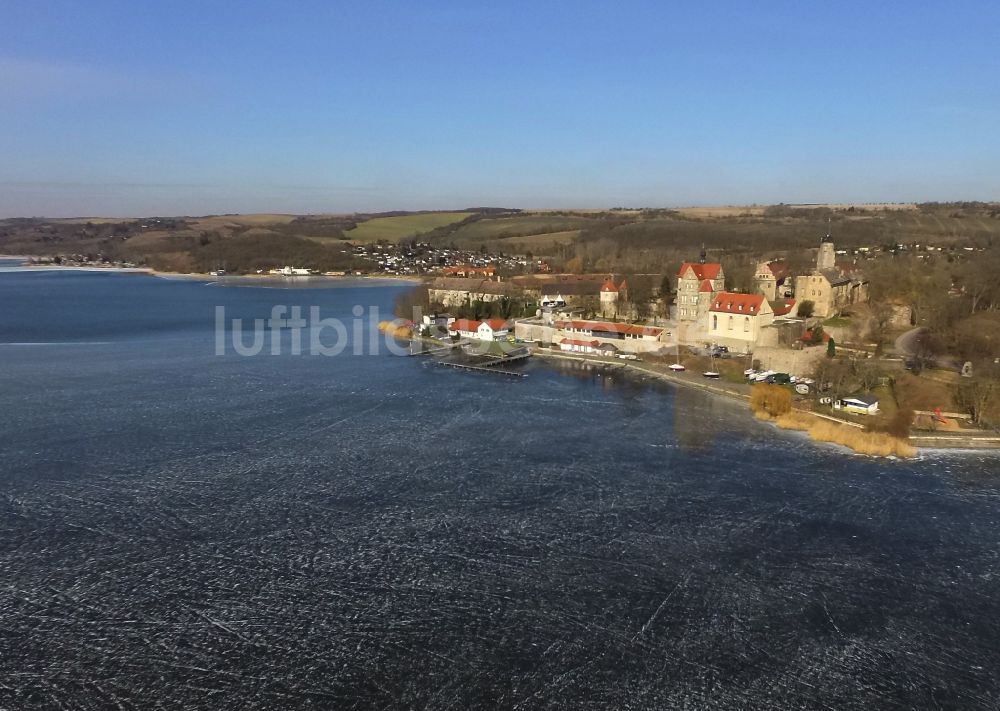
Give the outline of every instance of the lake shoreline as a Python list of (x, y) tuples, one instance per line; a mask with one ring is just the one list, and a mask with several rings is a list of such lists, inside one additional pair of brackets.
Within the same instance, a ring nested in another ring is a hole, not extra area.
[[(550, 352), (537, 347), (533, 354), (545, 358), (552, 358), (614, 366), (620, 366), (622, 371), (647, 376), (676, 385), (690, 387), (735, 401), (750, 402), (750, 394), (738, 391), (737, 386), (723, 387), (718, 384), (697, 381), (669, 372), (664, 372), (639, 362), (623, 361), (619, 362), (590, 357)], [(978, 435), (919, 435), (912, 435), (906, 442), (920, 453), (925, 450), (942, 451), (975, 451), (1000, 450), (1000, 436)], [(795, 412), (810, 416), (818, 421), (836, 423), (844, 427), (862, 429), (861, 425), (844, 421), (831, 416), (813, 412), (800, 410)], [(878, 456), (856, 450), (835, 440), (815, 438), (813, 441), (835, 444), (857, 454), (868, 456)], [(771, 424), (786, 431), (801, 431), (801, 427), (785, 427), (775, 420), (769, 420)], [(748, 414), (754, 415), (748, 408)]]
[(239, 281), (288, 280), (304, 282), (308, 280), (320, 281), (327, 280), (376, 280), (416, 284), (423, 283), (424, 278), (416, 276), (370, 274), (358, 275), (347, 274), (341, 275), (329, 275), (321, 274), (305, 276), (290, 276), (271, 274), (236, 274), (219, 276), (208, 273), (174, 272), (158, 270), (147, 267), (96, 266), (22, 263), (33, 258), (29, 255), (0, 255), (0, 259), (23, 260), (17, 268), (29, 271), (76, 271), (80, 272), (142, 274), (166, 279), (200, 281), (216, 281), (227, 280), (235, 283)]

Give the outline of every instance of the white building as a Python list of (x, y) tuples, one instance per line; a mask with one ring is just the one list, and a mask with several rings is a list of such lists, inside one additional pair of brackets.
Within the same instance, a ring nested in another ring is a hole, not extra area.
[(847, 412), (859, 414), (874, 415), (879, 412), (879, 402), (876, 397), (869, 395), (856, 395), (858, 396), (845, 397), (838, 400), (833, 405), (834, 409), (838, 409)]
[(709, 306), (707, 336), (715, 343), (732, 347), (744, 352), (749, 351), (758, 340), (762, 329), (774, 322), (774, 311), (763, 294), (750, 294), (722, 292), (715, 296)]
[(459, 319), (451, 322), (448, 326), (449, 334), (465, 338), (487, 341), (505, 340), (509, 334), (509, 323), (504, 319), (491, 319), (483, 321), (478, 321), (466, 319)]
[(578, 339), (564, 338), (559, 342), (560, 350), (564, 351), (588, 354), (600, 354), (600, 343), (596, 340), (584, 340)]

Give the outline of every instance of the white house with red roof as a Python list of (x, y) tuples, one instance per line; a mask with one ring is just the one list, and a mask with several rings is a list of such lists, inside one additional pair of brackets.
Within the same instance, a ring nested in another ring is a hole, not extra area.
[(678, 274), (676, 295), (677, 317), (680, 322), (699, 321), (703, 318), (716, 294), (725, 291), (725, 275), (721, 263), (685, 262), (681, 267)]
[(488, 341), (505, 340), (509, 334), (509, 323), (504, 319), (490, 319), (481, 321), (465, 319), (457, 319), (448, 326), (449, 334), (465, 338)]
[(600, 350), (600, 343), (595, 339), (584, 339), (562, 338), (559, 342), (560, 351), (573, 352), (588, 354), (598, 354)]
[[(577, 350), (588, 347), (595, 351), (609, 345), (614, 346), (615, 350), (635, 353), (657, 351), (663, 347), (663, 337), (668, 334), (663, 328), (651, 326), (604, 321), (584, 320), (558, 320), (554, 322), (555, 334), (552, 343), (559, 343), (563, 350)], [(567, 342), (564, 347), (563, 340)], [(591, 352), (584, 350), (580, 352)]]
[(750, 350), (760, 337), (762, 329), (774, 322), (775, 313), (770, 304), (762, 293), (753, 294), (722, 292), (715, 295), (709, 307), (707, 335), (714, 343), (737, 348), (741, 353)]

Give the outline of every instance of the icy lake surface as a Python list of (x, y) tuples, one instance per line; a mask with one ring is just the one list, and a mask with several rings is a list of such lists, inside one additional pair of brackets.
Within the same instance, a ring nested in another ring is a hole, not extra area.
[(272, 305), (321, 306), (324, 316), (349, 317), (355, 304), (388, 312), (400, 287), (310, 289), (236, 288), (136, 275), (8, 270), (0, 282), (0, 709), (304, 708), (357, 709), (997, 709), (1000, 697), (1000, 458), (979, 454), (932, 454), (913, 462), (875, 461), (820, 447), (756, 422), (738, 404), (605, 371), (533, 361), (521, 379), (459, 372), (399, 356), (215, 355), (215, 306), (241, 318), (269, 318)]

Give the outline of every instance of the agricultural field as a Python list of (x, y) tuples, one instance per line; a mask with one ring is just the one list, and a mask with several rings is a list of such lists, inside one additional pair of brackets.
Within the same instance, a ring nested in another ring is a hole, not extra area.
[(368, 243), (380, 240), (387, 240), (392, 242), (411, 237), (464, 220), (470, 216), (470, 212), (432, 212), (400, 216), (374, 218), (360, 223), (356, 228), (346, 232), (345, 236), (353, 242)]

